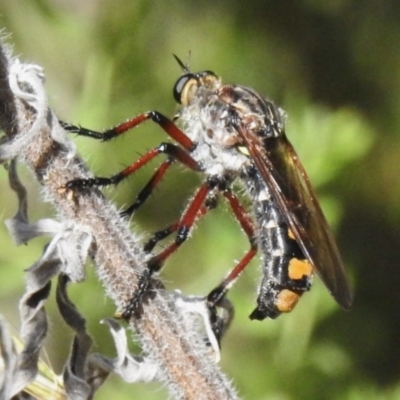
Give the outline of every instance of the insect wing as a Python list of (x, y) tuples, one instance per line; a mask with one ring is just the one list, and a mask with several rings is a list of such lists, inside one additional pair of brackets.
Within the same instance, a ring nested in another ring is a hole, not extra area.
[(278, 137), (266, 139), (265, 145), (260, 142), (260, 138), (239, 124), (236, 128), (256, 166), (281, 210), (288, 224), (300, 246), (304, 254), (310, 261), (333, 297), (345, 309), (349, 309), (352, 304), (352, 294), (340, 255), (334, 239), (324, 215), (317, 200), (306, 173), (294, 149), (284, 134)]

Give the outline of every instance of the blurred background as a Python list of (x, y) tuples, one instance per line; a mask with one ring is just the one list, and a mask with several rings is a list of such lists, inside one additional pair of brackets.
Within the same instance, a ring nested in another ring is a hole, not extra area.
[[(194, 71), (208, 69), (222, 76), (224, 82), (247, 85), (272, 99), (288, 112), (287, 134), (299, 154), (334, 231), (355, 291), (354, 308), (349, 312), (342, 311), (318, 279), (293, 312), (274, 321), (252, 322), (247, 318), (255, 306), (256, 292), (260, 277), (259, 260), (254, 261), (231, 291), (230, 297), (236, 308), (235, 319), (223, 342), (221, 367), (234, 381), (242, 398), (273, 400), (310, 399), (400, 399), (400, 245), (400, 161), (400, 3), (396, 0), (339, 0), (322, 2), (318, 0), (254, 1), (174, 1), (18, 0), (3, 0), (0, 4), (0, 28), (22, 61), (37, 63), (45, 68), (50, 105), (62, 120), (99, 130), (103, 130), (143, 111), (155, 109), (171, 117), (176, 110), (171, 90), (181, 72), (171, 53), (186, 61), (190, 51), (190, 66)], [(206, 294), (248, 249), (248, 241), (222, 200), (219, 208), (209, 213), (199, 224), (192, 237), (166, 265), (162, 277), (170, 289), (180, 288), (185, 294)], [(146, 239), (153, 232), (175, 221), (202, 178), (176, 164), (148, 202), (133, 217), (132, 231)], [(111, 175), (166, 138), (160, 128), (150, 122), (110, 144), (74, 137), (80, 152), (97, 176)], [(18, 301), (24, 290), (24, 271), (39, 257), (46, 240), (37, 238), (27, 246), (15, 248), (2, 223), (0, 231), (0, 312), (18, 329)], [(70, 287), (71, 296), (88, 322), (89, 333), (95, 338), (94, 351), (115, 355), (109, 332), (98, 320), (114, 314), (113, 303), (106, 298), (90, 263), (87, 281)], [(59, 373), (67, 356), (72, 335), (57, 312), (53, 294), (48, 302), (51, 324), (44, 356)], [(98, 392), (97, 399), (165, 399), (169, 394), (160, 384), (130, 385), (113, 376)], [(161, 161), (162, 157), (116, 188), (108, 188), (105, 193), (122, 208), (130, 203)], [(52, 214), (51, 205), (40, 201), (40, 189), (27, 172), (19, 168), (30, 195), (29, 214), (32, 221)], [(0, 169), (1, 220), (13, 217), (16, 211), (16, 196), (9, 190), (6, 171)], [(132, 344), (132, 352), (141, 351)]]

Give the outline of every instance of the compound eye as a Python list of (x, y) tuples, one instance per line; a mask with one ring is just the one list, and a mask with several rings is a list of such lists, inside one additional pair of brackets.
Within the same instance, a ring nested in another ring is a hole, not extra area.
[(193, 74), (185, 74), (178, 79), (174, 87), (173, 92), (174, 99), (179, 103), (185, 106), (191, 101), (194, 92), (198, 85), (198, 81)]
[(210, 76), (216, 78), (217, 78), (217, 76), (213, 71), (207, 70), (205, 71), (204, 71), (200, 74), (203, 76)]
[(182, 93), (187, 82), (191, 79), (192, 75), (193, 74), (185, 74), (178, 79), (174, 87), (173, 92), (174, 99), (179, 103), (181, 103), (181, 99)]

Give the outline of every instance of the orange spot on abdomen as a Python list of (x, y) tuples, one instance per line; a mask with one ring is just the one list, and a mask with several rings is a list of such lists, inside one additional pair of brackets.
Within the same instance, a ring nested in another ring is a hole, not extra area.
[(300, 298), (301, 294), (297, 293), (294, 292), (288, 289), (282, 289), (277, 296), (276, 301), (276, 306), (279, 311), (283, 313), (286, 313), (291, 311), (295, 306)]
[(288, 270), (288, 275), (290, 279), (297, 280), (301, 279), (304, 276), (311, 276), (313, 271), (313, 268), (311, 264), (307, 259), (303, 260), (298, 259), (296, 258), (292, 258), (289, 263)]

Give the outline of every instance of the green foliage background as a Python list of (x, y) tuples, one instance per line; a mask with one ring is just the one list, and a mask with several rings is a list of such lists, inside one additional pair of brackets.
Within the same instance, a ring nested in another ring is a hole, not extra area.
[[(355, 303), (352, 312), (341, 311), (318, 280), (294, 312), (275, 321), (251, 322), (247, 317), (254, 307), (260, 271), (255, 261), (232, 290), (231, 299), (236, 307), (236, 318), (223, 343), (221, 368), (233, 379), (244, 398), (270, 400), (311, 399), (400, 399), (400, 326), (399, 322), (400, 296), (400, 227), (400, 162), (400, 3), (396, 0), (348, 0), (326, 1), (312, 0), (260, 1), (189, 1), (3, 0), (0, 4), (0, 23), (21, 60), (34, 62), (45, 67), (50, 103), (61, 119), (100, 130), (147, 110), (155, 109), (172, 116), (176, 108), (170, 92), (181, 71), (172, 57), (172, 52), (184, 59), (191, 50), (190, 66), (194, 70), (212, 69), (227, 82), (247, 85), (273, 99), (287, 110), (289, 117), (287, 132), (307, 170), (335, 232), (355, 288)], [(247, 240), (223, 205), (201, 221), (192, 238), (168, 263), (162, 275), (169, 288), (180, 288), (184, 293), (203, 294), (213, 287), (248, 247)], [(122, 138), (106, 144), (76, 137), (80, 151), (97, 175), (111, 175), (166, 138), (161, 130), (149, 123)], [(199, 181), (199, 177), (177, 166), (134, 219), (131, 230), (144, 237), (175, 220)], [(25, 247), (15, 248), (2, 224), (0, 231), (0, 311), (18, 328), (17, 304), (24, 287), (23, 271), (40, 256), (44, 240), (37, 240)], [(106, 299), (91, 267), (88, 267), (88, 282), (71, 287), (71, 295), (88, 321), (90, 333), (96, 338), (95, 350), (112, 355), (114, 350), (107, 330), (97, 321), (114, 313), (113, 305)], [(97, 398), (118, 400), (131, 398), (164, 399), (168, 393), (159, 385), (129, 385), (113, 377), (100, 389)], [(48, 302), (52, 321), (46, 350), (55, 371), (61, 371), (72, 335), (57, 313), (54, 303)], [(152, 173), (156, 163), (106, 194), (122, 206), (132, 200)], [(51, 205), (40, 203), (40, 190), (27, 173), (22, 171), (30, 196), (29, 210), (32, 220), (51, 214)], [(2, 220), (12, 217), (16, 211), (15, 195), (8, 189), (7, 176), (4, 170), (0, 172), (1, 214)]]

